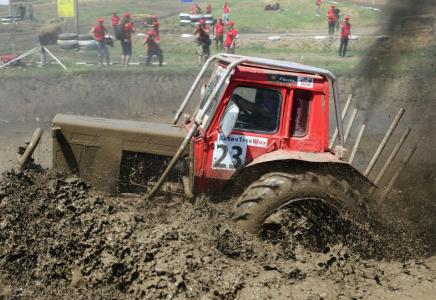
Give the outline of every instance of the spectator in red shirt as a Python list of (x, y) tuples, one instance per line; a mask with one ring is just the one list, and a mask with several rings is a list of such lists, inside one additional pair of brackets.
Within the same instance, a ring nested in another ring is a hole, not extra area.
[(195, 12), (197, 13), (201, 13), (201, 9), (198, 5), (198, 3), (195, 4), (195, 10), (196, 8)]
[(152, 18), (153, 20), (153, 24), (149, 24), (146, 22), (144, 22), (145, 25), (149, 27), (153, 27), (153, 34), (154, 36), (159, 38), (159, 22), (157, 20), (157, 16), (155, 15), (154, 14)]
[(226, 24), (228, 27), (224, 48), (226, 51), (226, 53), (230, 53), (234, 54), (235, 50), (235, 44), (236, 40), (237, 32), (233, 27), (235, 22), (231, 21)]
[(160, 48), (160, 42), (158, 36), (153, 35), (155, 34), (151, 30), (147, 32), (147, 35), (142, 43), (143, 47), (146, 43), (147, 45), (147, 54), (148, 54), (147, 58), (146, 65), (150, 65), (151, 60), (153, 55), (157, 55), (159, 59), (159, 66), (162, 66), (163, 58), (163, 54), (161, 49)]
[(206, 12), (207, 14), (211, 14), (211, 5), (210, 4), (212, 3), (208, 2), (208, 4), (206, 8)]
[(113, 14), (111, 18), (111, 27), (115, 26), (120, 25), (120, 18), (121, 17), (117, 16), (117, 12), (115, 11), (113, 11)]
[(317, 0), (316, 7), (315, 12), (316, 10), (316, 15), (317, 17), (321, 15), (320, 12), (320, 8), (322, 0)]
[[(214, 26), (215, 30), (215, 34), (216, 48), (217, 53), (219, 50), (217, 49), (220, 49), (220, 52), (223, 48), (223, 30), (225, 25), (223, 23), (223, 19), (221, 16), (218, 21)], [(217, 45), (220, 44), (220, 46)]]
[(93, 27), (89, 33), (97, 42), (98, 54), (98, 59), (101, 66), (103, 66), (102, 52), (104, 51), (106, 55), (107, 66), (111, 65), (110, 64), (110, 58), (108, 49), (107, 45), (105, 41), (105, 34), (109, 35), (109, 33), (103, 24), (103, 18), (99, 18), (98, 20), (98, 24)]
[(125, 14), (121, 22), (121, 26), (123, 26), (125, 30), (126, 38), (127, 39), (121, 40), (121, 44), (123, 52), (122, 58), (121, 59), (121, 63), (122, 67), (127, 67), (129, 63), (132, 52), (132, 44), (131, 35), (135, 32), (135, 28), (131, 22), (130, 23), (130, 19), (131, 15), (129, 13), (125, 13)]
[(194, 14), (196, 9), (194, 5), (191, 9), (191, 14)]
[(222, 6), (223, 10), (223, 14), (222, 17), (227, 23), (229, 20), (229, 4), (228, 6), (227, 1), (225, 1), (223, 7)]
[(345, 16), (344, 22), (341, 25), (341, 42), (339, 50), (339, 57), (345, 57), (346, 52), (349, 39), (351, 36), (351, 32), (350, 27), (351, 29), (351, 25), (349, 22), (350, 17), (349, 16)]
[(198, 65), (201, 66), (202, 64), (202, 60), (203, 54), (205, 57), (204, 61), (206, 61), (208, 58), (210, 54), (210, 47), (211, 41), (209, 37), (210, 32), (208, 27), (203, 19), (199, 20), (199, 24), (195, 30), (194, 29), (193, 35), (199, 34), (198, 43)]
[(332, 4), (331, 7), (331, 9), (327, 11), (328, 22), (329, 38), (332, 39), (334, 34), (335, 25), (336, 21), (335, 10), (335, 4)]

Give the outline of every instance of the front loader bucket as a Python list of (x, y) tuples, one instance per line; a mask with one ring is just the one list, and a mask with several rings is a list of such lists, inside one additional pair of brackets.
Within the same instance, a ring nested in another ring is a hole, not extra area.
[(117, 193), (123, 152), (145, 153), (170, 157), (174, 156), (186, 136), (186, 130), (171, 125), (131, 121), (115, 120), (100, 118), (65, 115), (58, 114), (54, 119), (52, 127), (53, 147), (53, 168), (54, 172), (76, 175), (99, 191), (112, 195)]

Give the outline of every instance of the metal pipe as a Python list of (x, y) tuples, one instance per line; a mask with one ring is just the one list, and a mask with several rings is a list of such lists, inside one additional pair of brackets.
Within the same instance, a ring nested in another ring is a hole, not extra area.
[(37, 48), (34, 48), (16, 58), (1, 66), (0, 65), (0, 69), (20, 59), (24, 57), (34, 53), (38, 51), (40, 47), (35, 47)]
[(378, 185), (385, 174), (387, 170), (399, 151), (402, 146), (403, 145), (411, 130), (410, 128), (406, 128), (406, 130), (394, 149), (390, 156), (386, 162), (383, 168), (380, 172), (378, 176), (374, 182), (375, 185)]
[(151, 199), (155, 194), (161, 186), (169, 173), (174, 166), (177, 162), (185, 150), (189, 143), (191, 138), (196, 132), (197, 131), (199, 126), (198, 124), (194, 122), (194, 123), (186, 138), (185, 139), (177, 152), (164, 172), (159, 180), (153, 188), (151, 192), (147, 195), (147, 199)]
[(351, 165), (357, 152), (361, 139), (365, 130), (366, 125), (362, 125), (358, 136), (356, 142), (354, 146), (349, 160), (348, 163)]
[(408, 154), (404, 159), (399, 168), (397, 171), (386, 189), (378, 200), (378, 202), (376, 208), (378, 208), (385, 200), (391, 191), (394, 185), (398, 179), (402, 172), (413, 155), (415, 151), (418, 148), (415, 146), (413, 146)]
[(344, 146), (347, 140), (351, 130), (354, 122), (357, 115), (358, 111), (357, 109), (354, 109), (353, 113), (344, 136)]
[(22, 156), (19, 163), (18, 168), (18, 172), (21, 171), (21, 170), (24, 165), (28, 160), (30, 158), (39, 142), (40, 139), (43, 132), (43, 129), (41, 128), (37, 128), (33, 134), (31, 141), (27, 147), (26, 150)]
[(212, 61), (219, 55), (215, 55), (211, 57), (205, 62), (205, 63), (199, 74), (191, 87), (191, 88), (188, 93), (181, 105), (172, 122), (171, 125), (175, 125), (178, 121), (183, 112), (184, 111), (192, 96), (195, 91)]
[[(351, 103), (352, 98), (353, 100), (353, 96), (354, 95), (350, 94), (344, 108), (342, 112), (341, 118), (342, 122), (343, 122), (346, 115), (348, 111), (348, 109)], [(338, 131), (337, 127), (336, 127), (333, 135), (330, 142), (329, 147), (331, 149), (333, 149), (334, 144), (336, 140), (338, 133)]]
[(392, 124), (385, 136), (371, 161), (366, 170), (364, 174), (367, 178), (369, 174), (374, 166), (380, 155), (382, 151), (386, 145), (389, 139), (399, 122), (401, 118), (404, 113), (404, 108), (401, 108), (395, 119)]
[(48, 52), (66, 71), (68, 69), (53, 55), (46, 47), (42, 46), (44, 50)]

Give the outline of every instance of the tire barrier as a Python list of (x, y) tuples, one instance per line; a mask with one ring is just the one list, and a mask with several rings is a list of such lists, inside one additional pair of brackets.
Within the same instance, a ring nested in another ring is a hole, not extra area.
[(180, 20), (180, 24), (181, 26), (185, 26), (191, 23), (192, 22), (188, 19), (189, 20)]
[(78, 35), (73, 33), (67, 33), (65, 34), (59, 34), (58, 36), (58, 40), (78, 40)]
[(58, 44), (61, 51), (71, 52), (75, 52), (79, 51), (78, 36), (77, 34), (71, 33), (68, 33), (64, 34), (59, 34), (58, 37), (57, 44)]
[(387, 35), (379, 35), (381, 36), (376, 36), (375, 39), (377, 41), (385, 41), (389, 40), (389, 36)]
[[(78, 36), (78, 40), (81, 41), (85, 41), (94, 40), (94, 38), (89, 34), (79, 34)], [(79, 44), (80, 46), (80, 43)]]
[(180, 13), (180, 20), (190, 20), (190, 15), (185, 13)]
[(205, 21), (209, 20), (213, 20), (213, 14), (206, 14), (205, 13), (204, 18)]
[(202, 14), (192, 14), (191, 13), (190, 18), (191, 23), (199, 22), (200, 19), (204, 19), (204, 15)]

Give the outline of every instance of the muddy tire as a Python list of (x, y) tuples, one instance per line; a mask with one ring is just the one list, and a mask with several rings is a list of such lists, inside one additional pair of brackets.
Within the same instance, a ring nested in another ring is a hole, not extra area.
[[(270, 216), (290, 207), (297, 207), (304, 203), (311, 203), (309, 207), (325, 211), (325, 207), (330, 207), (332, 211), (345, 215), (351, 213), (359, 222), (366, 222), (368, 217), (365, 203), (359, 192), (351, 187), (347, 182), (339, 180), (330, 175), (322, 175), (309, 172), (300, 174), (277, 173), (265, 174), (257, 181), (249, 186), (235, 204), (232, 215), (232, 220), (249, 232), (255, 234), (259, 234), (266, 221)], [(317, 211), (311, 213), (317, 214)]]

